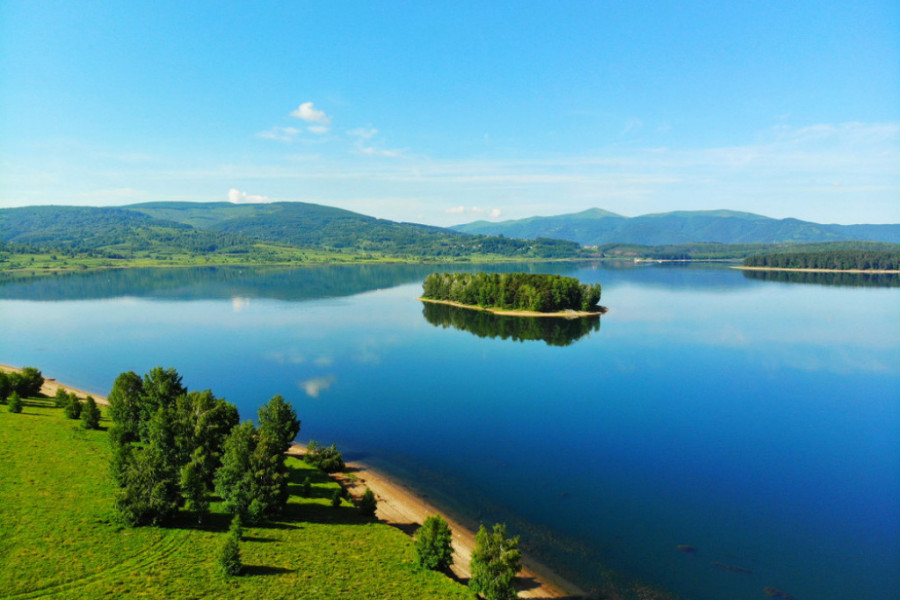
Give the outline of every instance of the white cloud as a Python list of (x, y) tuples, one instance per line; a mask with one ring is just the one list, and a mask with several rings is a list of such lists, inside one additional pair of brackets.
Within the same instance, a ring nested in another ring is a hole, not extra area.
[(315, 108), (313, 101), (300, 104), (298, 108), (290, 113), (291, 116), (296, 117), (310, 124), (307, 129), (313, 133), (320, 135), (327, 133), (330, 127), (332, 119), (323, 111)]
[(473, 206), (467, 209), (463, 206), (456, 206), (445, 209), (444, 212), (448, 214), (461, 214), (467, 212), (483, 215), (485, 214), (493, 218), (497, 218), (501, 216), (502, 212), (499, 208), (487, 209), (476, 206)]
[(329, 376), (313, 378), (299, 383), (300, 388), (304, 390), (307, 395), (314, 398), (318, 398), (321, 392), (327, 390), (335, 380), (335, 376), (331, 375), (327, 375)]
[(367, 128), (359, 128), (351, 130), (346, 133), (361, 140), (368, 140), (374, 137), (378, 132), (378, 130), (374, 128), (369, 127)]
[(291, 142), (302, 132), (301, 130), (293, 127), (280, 127), (276, 126), (268, 130), (257, 133), (257, 137), (264, 139), (268, 139), (285, 142)]
[(350, 136), (356, 138), (355, 146), (358, 152), (365, 155), (373, 156), (396, 157), (402, 154), (401, 150), (378, 148), (368, 143), (378, 134), (378, 130), (371, 127), (359, 128), (347, 132)]
[(232, 203), (265, 203), (271, 201), (269, 197), (260, 195), (249, 195), (245, 192), (233, 188), (228, 191), (228, 201)]

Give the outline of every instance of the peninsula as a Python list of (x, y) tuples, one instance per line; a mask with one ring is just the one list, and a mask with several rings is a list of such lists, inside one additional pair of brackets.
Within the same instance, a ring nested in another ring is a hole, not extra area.
[(423, 295), (419, 299), (426, 302), (433, 302), (486, 311), (502, 315), (532, 317), (559, 317), (574, 318), (604, 314), (607, 309), (598, 305), (601, 295), (601, 284), (582, 284), (577, 279), (558, 275), (519, 273), (479, 273), (434, 273), (426, 277), (423, 283)]

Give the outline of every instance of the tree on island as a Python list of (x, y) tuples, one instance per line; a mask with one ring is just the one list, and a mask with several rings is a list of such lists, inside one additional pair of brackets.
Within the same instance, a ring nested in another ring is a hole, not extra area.
[(416, 560), (419, 565), (430, 570), (445, 570), (453, 564), (452, 537), (452, 533), (446, 521), (438, 515), (433, 515), (426, 518), (423, 524), (416, 532), (415, 547)]
[(510, 273), (458, 273), (434, 273), (427, 276), (423, 283), (423, 297), (427, 299), (456, 302), (466, 305), (538, 312), (556, 312), (568, 310), (589, 311), (596, 308), (601, 296), (601, 286), (597, 284), (585, 285), (574, 278), (548, 274)]
[(506, 524), (495, 524), (492, 532), (488, 532), (482, 524), (476, 535), (476, 547), (472, 554), (470, 565), (472, 575), (468, 586), (487, 600), (513, 600), (518, 597), (514, 585), (515, 576), (521, 569), (521, 554), (518, 548), (519, 537), (506, 538)]

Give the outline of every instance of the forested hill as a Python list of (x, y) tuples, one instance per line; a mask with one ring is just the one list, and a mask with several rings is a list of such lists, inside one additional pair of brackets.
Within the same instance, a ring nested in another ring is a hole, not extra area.
[(592, 209), (584, 212), (546, 217), (539, 217), (495, 223), (480, 221), (453, 227), (457, 231), (528, 239), (542, 237), (570, 240), (586, 246), (595, 246), (614, 243), (641, 244), (651, 246), (700, 242), (715, 242), (729, 244), (842, 241), (861, 240), (900, 243), (900, 224), (874, 225), (845, 225), (821, 224), (795, 219), (775, 219), (756, 214), (726, 210), (710, 211), (681, 211), (646, 215), (630, 218), (599, 209)]
[(141, 254), (170, 255), (176, 254), (259, 253), (257, 245), (266, 244), (297, 249), (314, 249), (329, 252), (364, 252), (386, 257), (420, 257), (453, 258), (483, 255), (530, 258), (574, 257), (580, 254), (579, 245), (573, 242), (553, 240), (519, 240), (496, 236), (470, 235), (442, 228), (384, 220), (336, 208), (304, 203), (239, 204), (221, 203), (151, 203), (112, 208), (49, 206), (0, 209), (0, 243), (7, 243), (7, 249), (29, 249), (95, 253), (103, 257), (131, 258)]

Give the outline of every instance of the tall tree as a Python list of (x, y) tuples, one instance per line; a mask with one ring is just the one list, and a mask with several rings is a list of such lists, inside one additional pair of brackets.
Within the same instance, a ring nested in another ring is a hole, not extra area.
[(416, 560), (419, 565), (431, 570), (446, 570), (453, 563), (452, 538), (452, 533), (446, 521), (438, 515), (431, 515), (425, 519), (424, 523), (416, 532), (415, 548)]
[(122, 373), (115, 379), (108, 398), (110, 404), (109, 415), (114, 424), (111, 433), (111, 439), (120, 443), (126, 443), (136, 441), (140, 438), (140, 425), (143, 413), (141, 406), (144, 393), (143, 386), (143, 379), (132, 371)]
[(506, 524), (495, 524), (491, 533), (482, 525), (476, 535), (476, 547), (472, 554), (470, 566), (472, 576), (469, 585), (475, 592), (480, 594), (487, 600), (513, 600), (518, 597), (514, 585), (515, 576), (521, 570), (521, 554), (518, 548), (519, 537), (506, 538)]
[(287, 451), (299, 433), (301, 425), (296, 413), (291, 404), (285, 401), (281, 395), (274, 395), (269, 402), (258, 410), (258, 419), (260, 432), (264, 435), (271, 435), (274, 440), (281, 445), (283, 451)]

